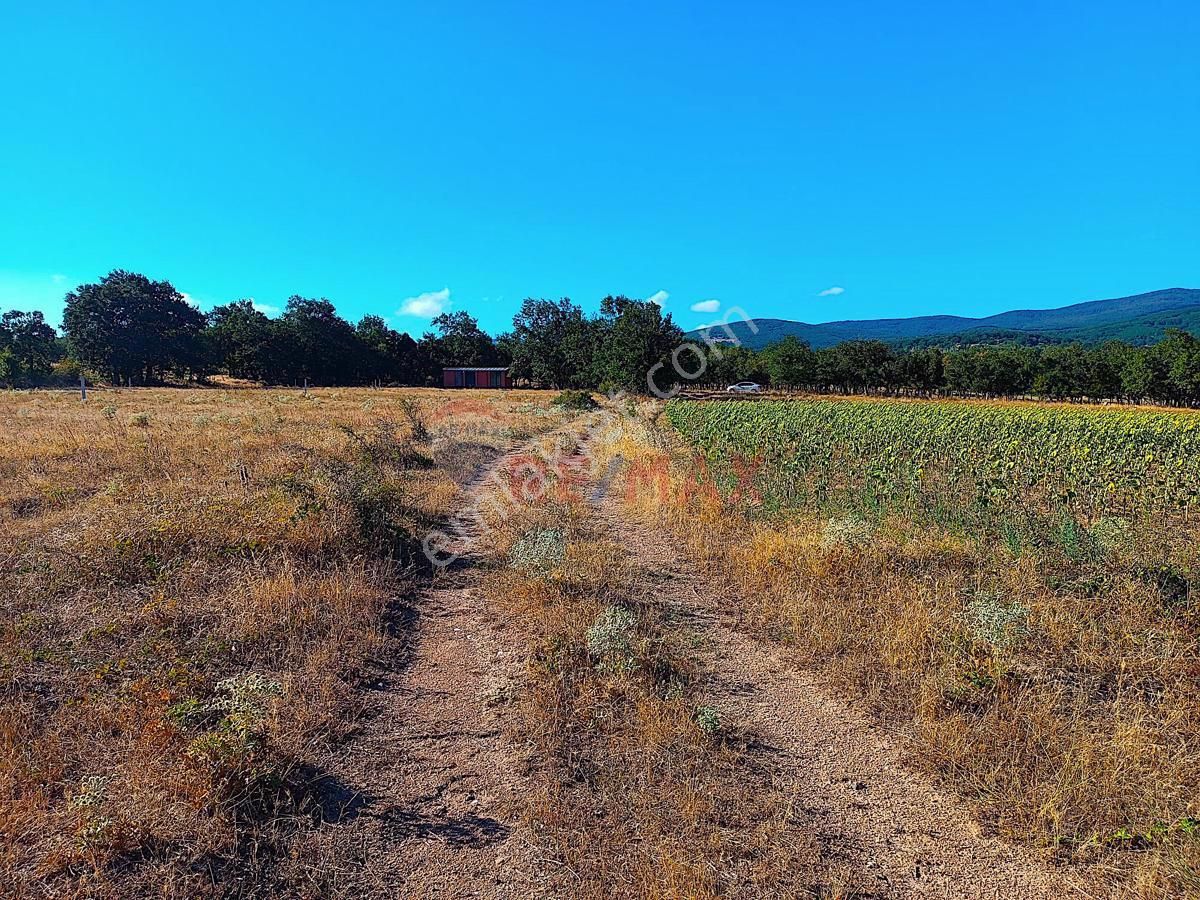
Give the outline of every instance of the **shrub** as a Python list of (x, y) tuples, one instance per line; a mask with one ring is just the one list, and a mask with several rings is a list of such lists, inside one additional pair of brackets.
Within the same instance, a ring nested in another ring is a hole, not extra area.
[(638, 668), (633, 652), (632, 637), (637, 619), (632, 611), (624, 607), (610, 606), (603, 611), (592, 626), (588, 627), (586, 639), (588, 651), (602, 671), (629, 672)]
[(720, 716), (717, 710), (710, 706), (698, 706), (695, 711), (694, 719), (700, 730), (710, 735), (716, 734), (720, 729), (721, 723)]
[(564, 409), (586, 411), (598, 408), (597, 404), (590, 392), (582, 390), (564, 390), (552, 401), (553, 405)]
[(561, 529), (537, 529), (521, 536), (512, 546), (509, 556), (510, 564), (517, 569), (545, 574), (560, 566), (565, 558), (565, 539)]
[(822, 532), (821, 545), (826, 550), (841, 547), (852, 549), (866, 545), (872, 536), (873, 528), (869, 523), (853, 515), (830, 518), (825, 524)]
[(969, 628), (976, 639), (1001, 649), (1007, 649), (1019, 643), (1027, 633), (1029, 610), (1018, 602), (1007, 603), (992, 594), (981, 593), (975, 596), (967, 606), (966, 615)]

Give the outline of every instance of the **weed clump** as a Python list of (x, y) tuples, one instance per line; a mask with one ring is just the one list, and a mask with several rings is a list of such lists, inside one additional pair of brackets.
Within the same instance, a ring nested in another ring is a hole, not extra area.
[(870, 523), (854, 515), (847, 515), (828, 519), (822, 529), (821, 542), (822, 548), (828, 550), (836, 548), (856, 549), (867, 545), (874, 534), (874, 530)]
[(1113, 516), (1103, 516), (1090, 528), (1090, 536), (1097, 548), (1107, 555), (1112, 555), (1128, 547), (1130, 542), (1130, 524), (1127, 519)]
[(966, 609), (967, 624), (976, 639), (999, 649), (1009, 649), (1021, 642), (1028, 633), (1029, 609), (1017, 602), (1006, 602), (994, 594), (982, 593), (972, 598)]
[(562, 565), (565, 559), (566, 547), (564, 535), (561, 529), (543, 528), (524, 533), (513, 545), (509, 555), (510, 566), (531, 573), (546, 574)]
[(638, 667), (632, 641), (638, 617), (630, 610), (619, 606), (609, 606), (602, 612), (593, 625), (588, 628), (586, 635), (587, 649), (599, 669), (614, 672), (632, 672)]
[(703, 732), (709, 735), (715, 735), (720, 731), (721, 725), (721, 719), (719, 713), (714, 707), (708, 706), (698, 706), (695, 711), (694, 718), (697, 727)]

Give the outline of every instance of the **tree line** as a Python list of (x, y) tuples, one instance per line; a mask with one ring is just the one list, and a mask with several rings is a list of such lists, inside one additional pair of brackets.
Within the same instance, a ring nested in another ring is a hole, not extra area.
[(855, 340), (818, 350), (792, 336), (756, 352), (740, 346), (716, 347), (708, 352), (703, 381), (710, 386), (750, 380), (782, 387), (821, 392), (1008, 397), (1033, 397), (1055, 400), (1112, 400), (1179, 405), (1200, 405), (1200, 339), (1185, 331), (1168, 330), (1162, 340), (1151, 346), (1134, 346), (1117, 340), (1089, 347), (1078, 343), (1037, 346), (983, 345), (947, 350), (936, 348), (898, 349), (882, 341)]
[(683, 340), (683, 333), (656, 304), (619, 296), (604, 298), (599, 315), (586, 317), (571, 301), (527, 300), (515, 318), (513, 331), (493, 339), (465, 310), (437, 315), (419, 340), (391, 328), (381, 316), (366, 315), (354, 325), (340, 316), (329, 299), (292, 296), (277, 319), (269, 317), (245, 298), (201, 312), (167, 281), (154, 281), (138, 273), (115, 270), (94, 283), (81, 285), (66, 295), (61, 337), (38, 312), (9, 311), (0, 320), (0, 383), (16, 387), (76, 380), (81, 374), (118, 384), (200, 383), (217, 374), (271, 384), (354, 385), (379, 384), (416, 385), (441, 384), (442, 367), (512, 366), (515, 379), (552, 386), (645, 390), (645, 372)]
[(16, 386), (77, 379), (81, 373), (119, 383), (202, 382), (218, 374), (270, 384), (356, 385), (372, 384), (439, 385), (443, 366), (508, 366), (515, 381), (551, 387), (666, 393), (676, 386), (721, 386), (746, 379), (773, 386), (823, 392), (1131, 400), (1184, 405), (1200, 405), (1200, 340), (1185, 331), (1171, 331), (1156, 345), (1141, 347), (1115, 341), (1097, 345), (984, 345), (948, 350), (933, 347), (900, 349), (880, 341), (850, 341), (818, 351), (792, 336), (757, 352), (738, 345), (692, 342), (656, 303), (619, 296), (606, 296), (593, 316), (569, 300), (526, 299), (514, 317), (512, 330), (495, 338), (481, 330), (476, 319), (464, 311), (441, 314), (418, 340), (394, 329), (380, 316), (366, 315), (354, 325), (341, 317), (328, 299), (292, 296), (280, 316), (270, 319), (249, 300), (238, 300), (202, 313), (168, 283), (118, 269), (67, 294), (61, 336), (36, 312), (9, 311), (0, 316), (0, 383)]

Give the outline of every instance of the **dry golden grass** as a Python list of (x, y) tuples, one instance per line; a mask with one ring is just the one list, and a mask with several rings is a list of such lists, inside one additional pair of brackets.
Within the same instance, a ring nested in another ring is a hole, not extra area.
[(880, 717), (912, 734), (915, 762), (979, 803), (983, 818), (1009, 837), (1046, 844), (1069, 857), (1104, 861), (1117, 867), (1125, 894), (1139, 897), (1200, 896), (1200, 609), (1171, 592), (1179, 587), (1146, 578), (1144, 562), (1169, 557), (1178, 572), (1200, 572), (1200, 537), (1195, 521), (1126, 534), (1103, 558), (1080, 561), (1052, 548), (1015, 557), (1005, 548), (891, 516), (872, 524), (818, 518), (801, 510), (766, 516), (746, 491), (739, 498), (705, 483), (690, 449), (678, 445), (666, 426), (631, 418), (623, 438), (604, 449), (607, 455), (619, 453), (629, 466), (627, 508), (677, 534), (698, 568), (732, 586), (730, 601), (752, 628), (794, 646), (804, 658), (851, 692), (869, 698)]
[(666, 618), (650, 571), (606, 534), (568, 466), (547, 466), (549, 488), (529, 502), (495, 504), (489, 530), (490, 568), (484, 587), (488, 599), (519, 624), (528, 652), (528, 685), (516, 702), (516, 730), (533, 751), (532, 793), (523, 812), (544, 855), (561, 869), (553, 894), (576, 897), (704, 898), (722, 896), (795, 896), (819, 882), (818, 851), (808, 834), (795, 831), (788, 803), (754, 761), (737, 729), (717, 725), (704, 706), (703, 683), (688, 644), (695, 636)]
[(222, 895), (240, 878), (261, 889), (294, 833), (319, 824), (322, 810), (311, 760), (345, 737), (360, 706), (358, 679), (365, 661), (382, 652), (388, 609), (421, 577), (420, 537), (449, 514), (473, 470), (514, 441), (560, 421), (540, 394), (518, 392), (391, 390), (235, 390), (94, 391), (85, 404), (69, 393), (0, 393), (0, 888), (5, 896)]

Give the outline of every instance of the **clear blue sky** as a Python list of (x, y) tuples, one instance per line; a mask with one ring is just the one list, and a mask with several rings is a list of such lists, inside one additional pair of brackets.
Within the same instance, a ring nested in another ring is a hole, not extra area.
[(245, 296), (278, 308), (291, 293), (329, 297), (349, 319), (374, 312), (417, 334), (428, 322), (401, 309), (469, 309), (491, 332), (505, 329), (522, 297), (570, 297), (592, 310), (605, 293), (669, 294), (664, 307), (687, 327), (713, 318), (689, 307), (707, 299), (763, 316), (816, 320), (938, 313), (987, 314), (1015, 307), (1047, 307), (1174, 286), (1200, 287), (1200, 5), (1194, 0), (1039, 3), (696, 2), (328, 4), (22, 3), (0, 2), (0, 307), (41, 307), (57, 323), (64, 291), (119, 266), (170, 280), (204, 307)]

